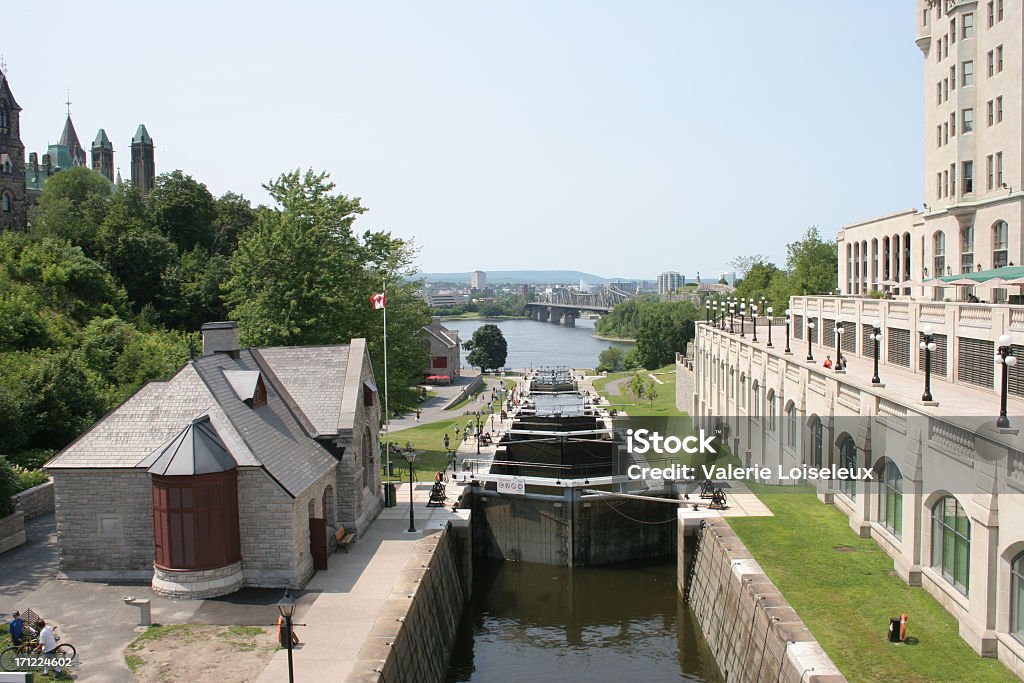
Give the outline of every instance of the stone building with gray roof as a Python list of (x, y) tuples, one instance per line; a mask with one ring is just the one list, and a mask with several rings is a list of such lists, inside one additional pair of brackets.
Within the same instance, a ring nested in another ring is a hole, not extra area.
[(430, 324), (423, 327), (427, 344), (429, 348), (429, 364), (424, 373), (426, 377), (446, 377), (449, 382), (456, 380), (460, 377), (460, 343), (458, 331), (449, 329), (442, 325), (440, 317), (435, 316)]
[(364, 339), (355, 339), (347, 345), (239, 349), (237, 322), (222, 322), (203, 325), (203, 356), (191, 360), (169, 380), (149, 382), (46, 464), (55, 486), (60, 572), (70, 578), (93, 580), (151, 580), (155, 591), (172, 596), (207, 597), (229, 593), (244, 586), (301, 588), (317, 569), (324, 568), (338, 527), (360, 535), (379, 513), (383, 503), (378, 459), (381, 407)]

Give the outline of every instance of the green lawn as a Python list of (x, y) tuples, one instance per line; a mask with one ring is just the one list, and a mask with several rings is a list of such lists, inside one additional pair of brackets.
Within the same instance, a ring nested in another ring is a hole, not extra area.
[[(978, 657), (959, 636), (957, 622), (924, 589), (909, 587), (893, 573), (892, 559), (872, 540), (859, 538), (850, 530), (846, 516), (833, 507), (819, 502), (810, 488), (797, 489), (747, 484), (776, 516), (727, 519), (768, 575), (805, 622), (838, 667), (851, 682), (893, 680), (926, 683), (962, 681), (1014, 681), (1018, 680), (997, 660)], [(907, 644), (892, 644), (885, 641), (890, 617), (908, 614)]]
[(611, 373), (606, 377), (594, 381), (594, 386), (598, 393), (614, 404), (634, 404), (624, 406), (624, 410), (631, 416), (675, 416), (687, 414), (678, 410), (675, 405), (676, 388), (675, 383), (675, 365), (671, 364), (651, 371), (641, 369), (637, 371), (645, 376), (649, 373), (655, 374), (664, 384), (654, 384), (658, 396), (652, 401), (636, 401), (626, 393), (624, 383), (620, 389), (620, 395), (609, 395), (605, 389), (608, 383), (617, 379), (632, 377), (633, 371)]

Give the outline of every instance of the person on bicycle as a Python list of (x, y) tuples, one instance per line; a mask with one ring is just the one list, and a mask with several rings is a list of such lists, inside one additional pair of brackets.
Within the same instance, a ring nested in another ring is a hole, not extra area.
[[(56, 637), (52, 626), (47, 625), (45, 620), (40, 619), (37, 624), (39, 632), (39, 642), (44, 658), (54, 658), (57, 646)], [(43, 676), (49, 674), (49, 664), (44, 664)], [(55, 670), (60, 674), (63, 670), (58, 666)]]
[(22, 640), (24, 633), (24, 624), (19, 611), (15, 610), (13, 613), (12, 618), (8, 625), (8, 631), (14, 646), (18, 646), (22, 644)]

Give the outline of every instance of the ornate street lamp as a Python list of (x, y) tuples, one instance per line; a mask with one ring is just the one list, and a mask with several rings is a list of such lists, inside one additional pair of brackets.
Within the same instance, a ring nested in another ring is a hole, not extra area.
[(286, 589), (284, 596), (277, 605), (280, 615), (284, 618), (286, 631), (286, 647), (288, 655), (288, 677), (289, 683), (293, 683), (294, 679), (293, 666), (293, 649), (292, 620), (296, 606), (296, 602)]
[(773, 309), (770, 305), (766, 310), (767, 317), (768, 331), (768, 335), (767, 348), (773, 348), (772, 339), (772, 319)]
[(408, 464), (410, 487), (410, 523), (408, 531), (409, 533), (413, 533), (417, 531), (415, 527), (414, 518), (413, 489), (413, 466), (415, 458), (415, 452), (411, 451), (408, 451), (404, 454)]
[(739, 306), (741, 322), (740, 333), (740, 338), (745, 337), (745, 322), (746, 304), (745, 300), (741, 299)]
[(791, 353), (790, 344), (790, 329), (791, 309), (787, 308), (785, 312), (786, 345), (783, 353), (789, 354)]
[(1010, 336), (1005, 334), (999, 337), (998, 342), (999, 347), (995, 358), (996, 362), (1002, 366), (1002, 383), (1000, 403), (1000, 414), (995, 425), (999, 428), (1009, 428), (1010, 425), (1007, 414), (1008, 372), (1008, 368), (1014, 366), (1017, 361), (1017, 357), (1012, 354), (1012, 341)]
[(757, 341), (757, 320), (758, 306), (755, 304), (751, 304), (751, 314), (753, 325), (753, 335), (752, 340), (755, 344)]
[(880, 347), (882, 336), (880, 329), (880, 321), (876, 319), (872, 323), (872, 332), (870, 337), (873, 342), (874, 370), (872, 381), (873, 384), (881, 384), (879, 373), (879, 365)]
[(706, 323), (710, 323), (711, 321), (711, 308), (710, 304), (706, 304), (705, 308), (706, 310)]
[(837, 354), (837, 357), (834, 369), (837, 373), (843, 369), (842, 357), (841, 340), (844, 333), (843, 322), (841, 316), (837, 316), (835, 323), (835, 346)]
[[(735, 312), (735, 304), (732, 300), (729, 303), (729, 332), (734, 334), (735, 330), (734, 322)], [(724, 317), (723, 319), (723, 330), (724, 328)]]
[(807, 338), (807, 346), (808, 350), (807, 357), (807, 361), (813, 362), (814, 360), (812, 353), (811, 340), (811, 333), (814, 329), (816, 325), (814, 321), (810, 320), (807, 324), (808, 329)]
[(925, 351), (925, 381), (924, 392), (922, 396), (922, 401), (929, 402), (933, 401), (930, 385), (931, 373), (931, 353), (936, 350), (936, 345), (933, 339), (933, 329), (930, 325), (926, 325), (921, 330), (924, 338), (919, 345), (921, 349)]

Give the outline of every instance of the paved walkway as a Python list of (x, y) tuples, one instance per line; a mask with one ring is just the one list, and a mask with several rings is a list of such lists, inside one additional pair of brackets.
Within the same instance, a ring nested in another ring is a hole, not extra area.
[(410, 412), (392, 419), (389, 428), (391, 434), (411, 427), (445, 420), (454, 416), (458, 411), (444, 411), (444, 406), (478, 376), (480, 372), (473, 370), (461, 370), (461, 377), (450, 385), (436, 385), (428, 388), (437, 395), (419, 405), (420, 411), (420, 416), (418, 420), (415, 411)]

